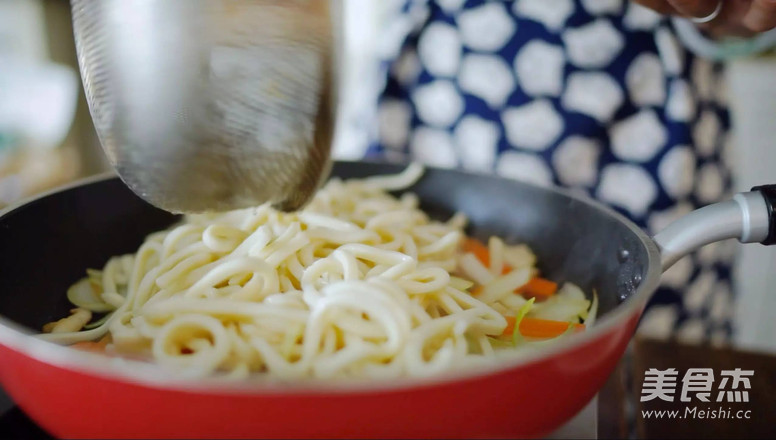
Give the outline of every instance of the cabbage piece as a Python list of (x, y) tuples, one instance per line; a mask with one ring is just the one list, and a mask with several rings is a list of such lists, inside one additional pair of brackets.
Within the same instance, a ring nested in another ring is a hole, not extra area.
[(592, 301), (586, 299), (584, 293), (576, 286), (570, 283), (565, 283), (557, 293), (543, 302), (537, 304), (531, 311), (531, 317), (557, 321), (574, 322), (578, 323), (580, 318), (586, 318)]
[(519, 325), (525, 315), (527, 315), (533, 306), (535, 298), (532, 298), (524, 303), (516, 313), (514, 330), (513, 331), (511, 341), (506, 340), (498, 337), (488, 336), (491, 346), (495, 348), (515, 348), (523, 339), (519, 331)]
[(520, 333), (519, 328), (521, 322), (524, 317), (530, 312), (534, 305), (535, 298), (531, 298), (519, 309), (516, 315), (515, 319), (515, 323), (513, 332), (512, 339), (513, 346), (517, 346), (519, 342), (523, 340), (522, 334)]

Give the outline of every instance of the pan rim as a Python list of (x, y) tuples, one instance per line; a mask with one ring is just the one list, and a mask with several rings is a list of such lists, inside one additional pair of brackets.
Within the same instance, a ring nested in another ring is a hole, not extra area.
[[(616, 219), (638, 238), (647, 251), (647, 272), (636, 291), (610, 312), (602, 316), (591, 329), (529, 352), (488, 364), (450, 370), (428, 377), (406, 377), (386, 379), (349, 379), (326, 380), (310, 378), (287, 380), (266, 377), (235, 380), (218, 377), (187, 378), (153, 363), (121, 358), (109, 357), (95, 353), (80, 351), (37, 338), (36, 333), (0, 314), (0, 344), (23, 355), (52, 366), (102, 378), (166, 391), (218, 395), (278, 396), (286, 395), (341, 394), (365, 394), (379, 392), (403, 392), (476, 380), (518, 369), (533, 363), (539, 363), (583, 347), (623, 326), (635, 315), (640, 315), (644, 306), (659, 284), (661, 272), (660, 253), (656, 243), (640, 228), (621, 214), (593, 199), (556, 186), (541, 186), (526, 182), (516, 183), (556, 193), (588, 206)], [(111, 171), (82, 179), (22, 200), (0, 210), (0, 218), (38, 200), (76, 188), (119, 178), (115, 172)], [(442, 171), (466, 175), (473, 174), (465, 171), (446, 169)], [(379, 163), (367, 161), (334, 161), (338, 163)], [(484, 176), (496, 180), (504, 178)], [(429, 169), (441, 169), (425, 165)]]

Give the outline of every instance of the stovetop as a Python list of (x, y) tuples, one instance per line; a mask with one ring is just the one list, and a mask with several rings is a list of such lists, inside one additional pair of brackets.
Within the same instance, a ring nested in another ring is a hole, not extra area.
[[(52, 440), (55, 439), (39, 427), (31, 420), (0, 390), (0, 438), (8, 440)], [(597, 398), (594, 398), (584, 409), (565, 425), (546, 438), (551, 439), (563, 439), (567, 438), (584, 439), (597, 439)]]
[(15, 440), (48, 440), (53, 438), (40, 428), (25, 415), (0, 389), (0, 437), (4, 439)]

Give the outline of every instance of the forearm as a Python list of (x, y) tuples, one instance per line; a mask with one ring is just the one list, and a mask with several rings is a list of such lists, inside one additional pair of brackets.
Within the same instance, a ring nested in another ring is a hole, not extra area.
[(723, 60), (760, 54), (776, 48), (776, 30), (767, 31), (748, 38), (736, 37), (722, 37), (714, 38), (705, 33), (690, 21), (680, 17), (672, 17), (672, 21), (677, 34), (685, 47), (697, 55), (708, 59)]
[(766, 51), (776, 46), (776, 0), (632, 0), (662, 14), (671, 16), (678, 35), (686, 47), (698, 55), (716, 60), (750, 55)]

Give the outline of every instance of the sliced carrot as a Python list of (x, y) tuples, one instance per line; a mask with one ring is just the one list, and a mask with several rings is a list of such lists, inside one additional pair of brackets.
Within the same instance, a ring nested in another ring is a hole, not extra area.
[(507, 325), (502, 333), (502, 336), (511, 336), (513, 333), (516, 320), (516, 317), (512, 316), (506, 316)]
[(578, 332), (584, 330), (585, 328), (584, 324), (575, 323), (571, 324), (568, 322), (525, 317), (521, 322), (519, 330), (522, 335), (526, 337), (543, 338), (550, 338), (559, 336), (568, 330), (570, 324), (573, 326), (573, 331)]
[[(540, 300), (553, 295), (558, 291), (558, 285), (556, 282), (536, 276), (528, 281), (525, 285), (515, 290), (515, 293), (522, 294), (527, 297), (536, 297)], [(490, 268), (490, 255), (488, 247), (483, 243), (475, 238), (467, 237), (463, 239), (462, 249), (464, 252), (473, 254), (486, 268)], [(506, 274), (513, 270), (508, 264), (503, 264), (502, 275)], [(475, 296), (482, 292), (482, 287), (478, 286), (471, 290), (471, 294)]]
[(539, 277), (534, 277), (528, 281), (525, 285), (516, 290), (516, 293), (524, 294), (525, 296), (532, 297), (543, 296), (545, 297), (553, 295), (557, 290), (558, 286), (555, 282)]
[[(464, 252), (473, 254), (486, 268), (490, 268), (490, 255), (488, 247), (480, 241), (474, 238), (466, 237), (463, 241), (462, 248)], [(508, 273), (513, 269), (508, 265), (504, 263), (502, 270), (502, 275)]]
[[(524, 336), (538, 338), (550, 338), (559, 336), (568, 330), (570, 322), (540, 319), (536, 318), (524, 317), (520, 324), (520, 333)], [(502, 336), (509, 336), (513, 335), (516, 318), (513, 316), (506, 316), (507, 325), (502, 333)], [(574, 333), (585, 329), (585, 324), (573, 323)]]
[(490, 257), (488, 247), (480, 241), (474, 238), (466, 237), (463, 241), (462, 248), (464, 252), (474, 254), (481, 263), (486, 267), (490, 267)]
[(478, 285), (473, 288), (472, 287), (471, 294), (472, 296), (476, 296), (482, 293), (484, 287), (480, 285)]

